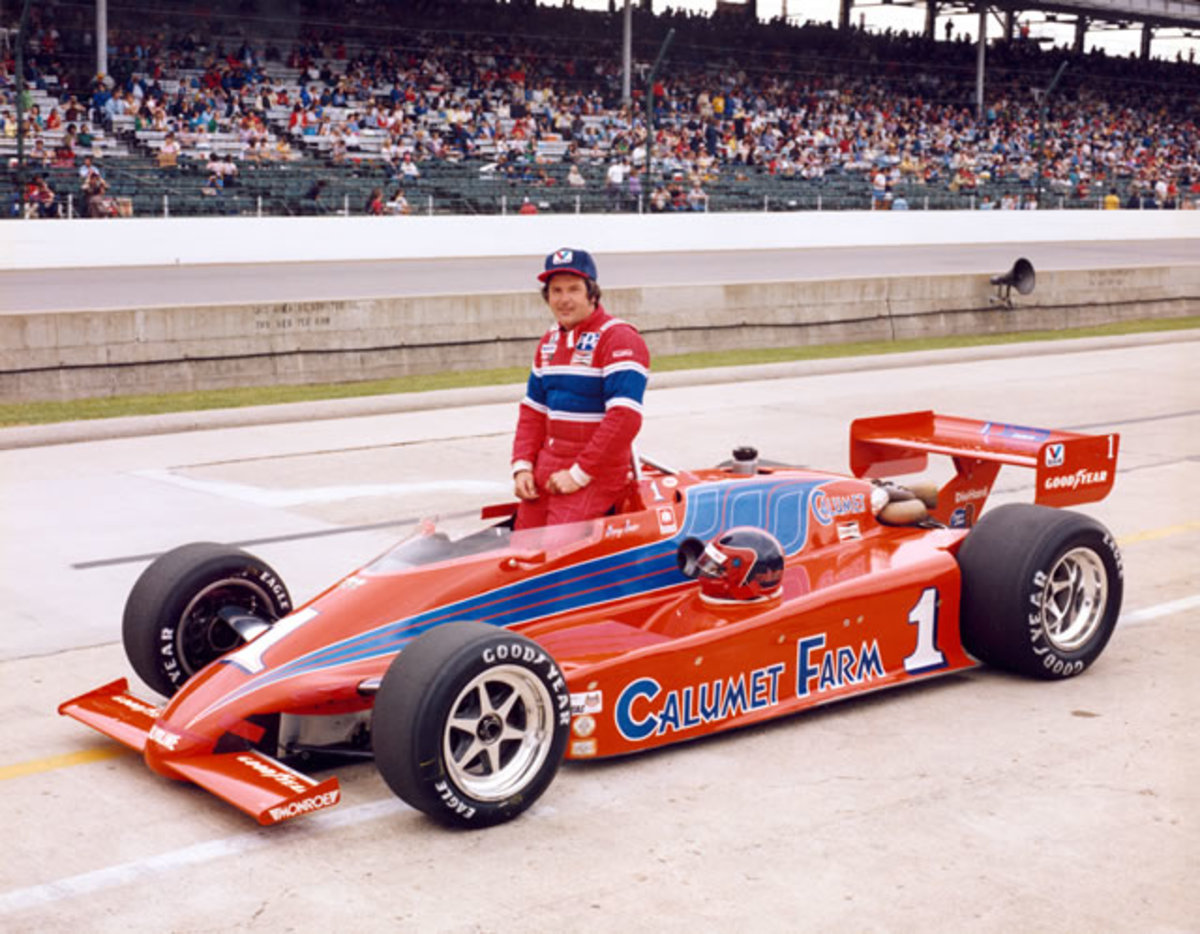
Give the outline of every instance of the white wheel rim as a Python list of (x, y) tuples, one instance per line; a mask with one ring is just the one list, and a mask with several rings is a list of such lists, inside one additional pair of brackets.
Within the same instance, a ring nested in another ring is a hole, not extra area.
[(1042, 623), (1047, 639), (1056, 650), (1063, 652), (1073, 652), (1084, 646), (1093, 636), (1101, 625), (1108, 601), (1108, 586), (1107, 571), (1101, 558), (1091, 549), (1081, 547), (1069, 551), (1058, 560), (1047, 577), (1042, 593)]
[(443, 731), (443, 755), (448, 776), (461, 791), (478, 801), (500, 801), (525, 788), (545, 763), (553, 741), (554, 712), (549, 691), (534, 674), (519, 666), (505, 665), (489, 669), (472, 679), (460, 693), (452, 706)]

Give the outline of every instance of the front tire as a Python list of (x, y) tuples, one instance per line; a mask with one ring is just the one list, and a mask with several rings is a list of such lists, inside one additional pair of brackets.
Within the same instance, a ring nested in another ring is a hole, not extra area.
[(1046, 681), (1080, 674), (1097, 659), (1110, 639), (1119, 615), (1123, 592), (1121, 556), (1111, 535), (1099, 522), (1081, 514), (1027, 504), (1010, 504), (987, 512), (965, 538), (958, 555), (962, 575), (961, 629), (964, 647), (984, 663)]
[(123, 621), (123, 644), (132, 667), (147, 685), (167, 698), (176, 693), (191, 676), (217, 658), (247, 642), (229, 623), (230, 615), (253, 617), (267, 625), (292, 612), (291, 598), (279, 575), (267, 564), (250, 553), (225, 545), (204, 542), (183, 545), (158, 557), (143, 571), (127, 599)]
[(566, 746), (570, 715), (569, 696), (565, 680), (553, 659), (533, 641), (501, 628), (473, 621), (453, 621), (416, 638), (391, 664), (376, 695), (372, 720), (372, 739), (377, 767), (392, 791), (405, 801), (445, 825), (478, 829), (511, 820), (530, 807), (547, 788), (559, 768)]

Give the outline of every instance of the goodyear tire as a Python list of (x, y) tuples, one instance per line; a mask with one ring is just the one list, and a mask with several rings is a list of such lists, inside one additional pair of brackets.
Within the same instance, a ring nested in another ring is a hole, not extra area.
[(215, 543), (191, 543), (161, 555), (140, 575), (126, 602), (123, 621), (123, 642), (130, 664), (147, 685), (170, 698), (198, 670), (247, 641), (228, 623), (231, 615), (255, 617), (267, 625), (292, 612), (291, 599), (278, 574), (267, 563), (244, 551)]
[(470, 620), (447, 623), (420, 636), (398, 655), (383, 679), (373, 707), (372, 739), (377, 767), (391, 789), (406, 802), (445, 825), (478, 829), (513, 819), (532, 805), (551, 783), (564, 756), (571, 708), (566, 683), (555, 661), (533, 641), (504, 629)]
[(968, 534), (957, 554), (962, 573), (961, 623), (963, 644), (971, 654), (985, 663), (1031, 677), (1050, 680), (1078, 675), (1095, 661), (1109, 640), (1119, 615), (1123, 590), (1121, 557), (1111, 534), (1097, 521), (1077, 513), (1024, 504), (1012, 504), (988, 511)]

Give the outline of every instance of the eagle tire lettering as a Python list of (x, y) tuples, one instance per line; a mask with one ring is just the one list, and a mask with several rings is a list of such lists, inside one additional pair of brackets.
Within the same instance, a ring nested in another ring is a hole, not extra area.
[(197, 671), (246, 642), (235, 629), (224, 622), (223, 611), (252, 616), (271, 624), (291, 612), (292, 602), (282, 579), (266, 562), (240, 549), (216, 543), (199, 542), (180, 546), (156, 558), (141, 574), (130, 593), (125, 606), (122, 634), (126, 654), (137, 675), (151, 688), (169, 698)]
[(282, 582), (274, 572), (268, 568), (260, 571), (257, 579), (270, 590), (277, 606), (281, 611), (280, 615), (287, 615), (293, 609), (288, 591)]

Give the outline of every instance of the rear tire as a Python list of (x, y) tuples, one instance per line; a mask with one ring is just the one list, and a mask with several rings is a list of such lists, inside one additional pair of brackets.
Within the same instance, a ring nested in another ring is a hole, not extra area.
[(1101, 523), (1082, 514), (1026, 504), (1010, 504), (988, 511), (968, 534), (957, 554), (962, 573), (961, 631), (964, 648), (987, 664), (1039, 679), (1061, 679), (1081, 673), (1099, 657), (1110, 638), (1118, 618), (1123, 594), (1122, 561), (1114, 539)]
[(192, 675), (216, 659), (247, 641), (218, 614), (228, 608), (271, 624), (292, 611), (291, 597), (277, 573), (260, 558), (230, 546), (206, 542), (183, 545), (160, 556), (145, 569), (132, 589), (125, 606), (122, 634), (126, 655), (138, 676), (150, 687), (166, 697), (174, 695)]
[(377, 767), (391, 789), (406, 802), (446, 825), (467, 828), (481, 828), (513, 819), (532, 805), (551, 783), (564, 756), (571, 710), (566, 683), (555, 661), (535, 642), (507, 630), (475, 621), (455, 621), (425, 633), (400, 652), (387, 671), (374, 703), (371, 733)]

